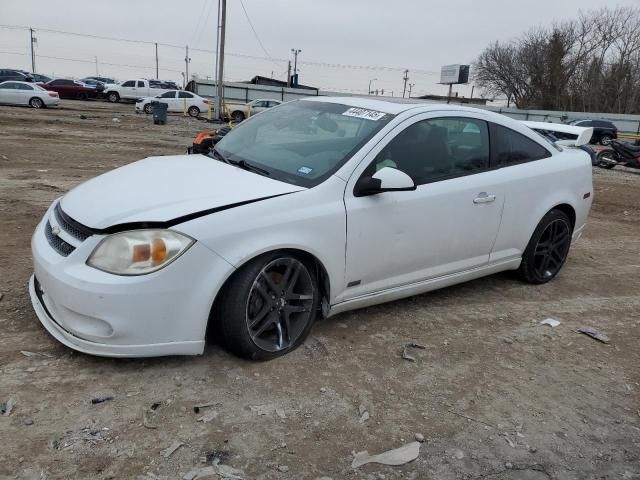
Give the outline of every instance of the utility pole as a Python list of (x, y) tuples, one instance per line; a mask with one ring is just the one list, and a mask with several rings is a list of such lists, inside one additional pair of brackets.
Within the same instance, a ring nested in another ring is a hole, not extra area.
[(288, 63), (287, 76), (287, 88), (290, 88), (291, 84), (291, 62), (289, 59)]
[(158, 44), (156, 41), (155, 46), (155, 52), (156, 70), (156, 80), (160, 79), (159, 78), (158, 58)]
[(408, 70), (407, 68), (404, 72), (404, 76), (403, 78), (404, 82), (403, 93), (403, 98), (405, 98), (406, 89), (407, 85), (407, 81), (409, 80), (408, 74)]
[(471, 99), (473, 99), (474, 92), (475, 86), (476, 85), (472, 85), (471, 95)]
[(225, 40), (226, 18), (226, 0), (221, 0), (221, 8), (220, 17), (221, 21), (220, 32), (219, 65), (217, 83), (218, 117), (223, 120), (224, 94), (223, 78), (224, 70), (224, 58)]
[(376, 78), (374, 78), (369, 80), (368, 95), (371, 95), (372, 91), (371, 90), (371, 86), (373, 81), (377, 81), (378, 79)]
[(191, 60), (189, 57), (189, 49), (188, 45), (184, 48), (186, 48), (185, 63), (185, 88), (189, 81), (189, 64)]
[(409, 93), (409, 98), (411, 98), (411, 96), (412, 88), (416, 85), (413, 83), (409, 83), (409, 90), (408, 95)]
[(292, 53), (294, 53), (294, 76), (297, 72), (297, 55), (303, 51), (300, 49), (291, 49)]
[(34, 32), (33, 28), (30, 28), (30, 38), (31, 54), (32, 72), (36, 74), (35, 67), (35, 58), (34, 45), (37, 41), (37, 40), (34, 36)]
[(217, 76), (218, 69), (219, 55), (219, 50), (220, 28), (220, 24), (221, 4), (221, 0), (218, 0), (218, 12), (217, 16), (216, 35), (215, 61), (215, 70), (214, 74)]
[(99, 76), (98, 58), (97, 56), (96, 56), (94, 56), (95, 60), (96, 74), (96, 76)]

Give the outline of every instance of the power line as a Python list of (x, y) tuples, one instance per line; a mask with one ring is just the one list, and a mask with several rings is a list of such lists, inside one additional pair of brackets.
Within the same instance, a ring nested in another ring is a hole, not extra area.
[[(177, 45), (150, 41), (111, 37), (89, 34), (57, 30), (38, 28), (34, 28), (36, 31), (59, 34), (63, 34), (97, 39), (151, 45), (157, 44), (161, 46), (180, 49), (184, 49), (184, 45)], [(297, 63), (304, 65), (338, 69), (372, 70), (376, 71), (404, 72), (405, 68), (375, 65), (361, 65), (321, 62), (305, 60)], [(269, 56), (265, 57), (237, 53), (225, 52), (229, 56), (258, 60), (267, 60), (273, 62), (286, 64), (289, 60)], [(440, 72), (410, 68), (413, 73), (428, 75), (440, 75)], [(0, 25), (0, 28), (29, 30), (29, 27), (6, 25)], [(209, 53), (215, 53), (215, 51), (208, 49), (191, 48), (190, 51)], [(265, 49), (265, 53), (268, 54)]]
[(240, 3), (243, 10), (246, 18), (253, 32), (255, 37), (266, 56), (271, 60), (271, 56), (267, 51), (259, 37), (252, 23), (244, 4), (243, 0), (240, 0)]

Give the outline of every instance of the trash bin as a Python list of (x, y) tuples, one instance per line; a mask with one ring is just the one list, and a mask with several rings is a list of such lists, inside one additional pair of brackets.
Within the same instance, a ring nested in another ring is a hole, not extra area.
[(158, 125), (159, 124), (163, 125), (166, 124), (167, 118), (167, 114), (168, 104), (159, 102), (152, 102), (152, 106), (153, 118), (154, 124)]

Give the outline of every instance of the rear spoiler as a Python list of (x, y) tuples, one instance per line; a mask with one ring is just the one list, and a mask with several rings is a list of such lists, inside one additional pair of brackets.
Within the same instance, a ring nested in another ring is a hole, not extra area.
[[(546, 132), (563, 134), (556, 143), (562, 145), (576, 147), (588, 144), (590, 141), (593, 134), (593, 127), (581, 127), (570, 125), (553, 123), (524, 121), (523, 124), (534, 130), (542, 133)], [(564, 138), (566, 135), (575, 136), (575, 139), (568, 139)]]

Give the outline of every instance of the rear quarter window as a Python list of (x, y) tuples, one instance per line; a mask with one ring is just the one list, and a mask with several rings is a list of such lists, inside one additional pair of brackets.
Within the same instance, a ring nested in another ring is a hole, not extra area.
[(527, 137), (511, 129), (498, 125), (492, 125), (492, 163), (496, 166), (502, 167), (524, 163), (550, 157), (551, 153), (545, 148), (538, 143)]

